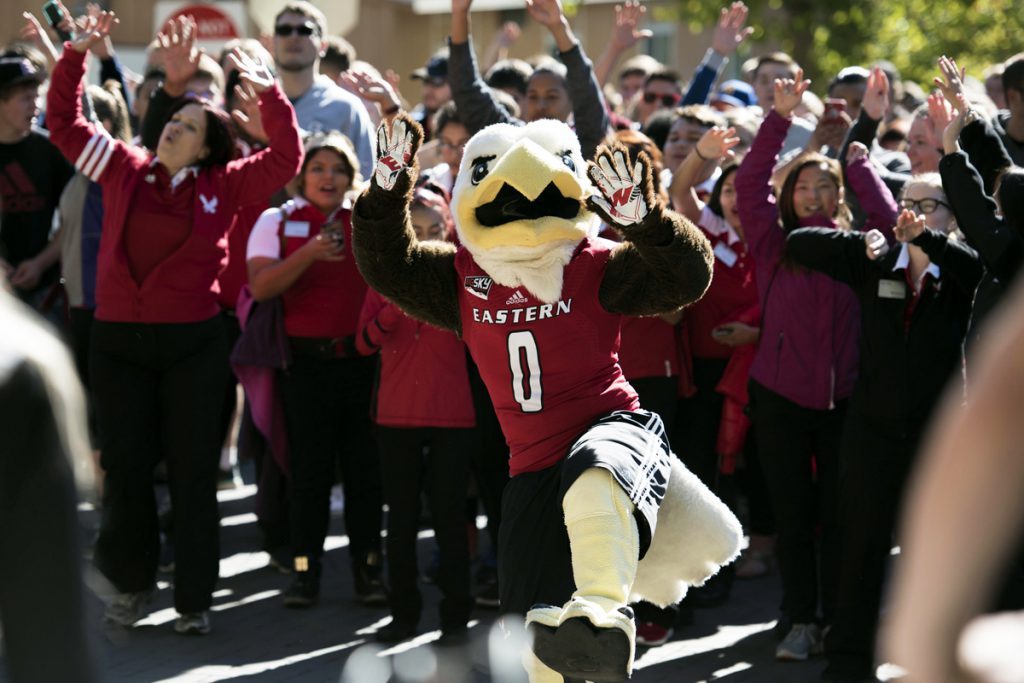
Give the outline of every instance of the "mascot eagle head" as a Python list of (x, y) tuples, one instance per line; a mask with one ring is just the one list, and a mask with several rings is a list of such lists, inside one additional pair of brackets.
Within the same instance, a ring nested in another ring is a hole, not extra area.
[(596, 231), (600, 219), (586, 207), (586, 199), (594, 193), (576, 134), (562, 121), (543, 119), (521, 126), (495, 124), (482, 129), (467, 142), (453, 190), (453, 210), (459, 239), (481, 267), (499, 284), (510, 287), (524, 286), (537, 298), (547, 303), (556, 302), (561, 294), (563, 270), (582, 239)]

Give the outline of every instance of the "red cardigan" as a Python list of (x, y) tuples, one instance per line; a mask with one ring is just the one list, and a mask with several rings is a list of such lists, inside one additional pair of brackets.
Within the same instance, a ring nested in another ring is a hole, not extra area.
[(196, 191), (200, 201), (195, 205), (190, 236), (139, 284), (131, 277), (124, 247), (124, 227), (138, 183), (148, 181), (155, 158), (145, 150), (116, 141), (84, 118), (81, 108), (85, 55), (67, 45), (53, 72), (47, 99), (47, 116), (51, 131), (50, 139), (79, 171), (103, 187), (105, 212), (98, 263), (96, 319), (115, 322), (178, 323), (198, 322), (219, 313), (217, 277), (227, 257), (227, 234), (239, 206), (264, 201), (298, 173), (303, 155), (294, 110), (276, 85), (260, 95), (259, 103), (271, 147), (249, 157), (235, 160), (226, 165), (200, 169), (196, 179)]

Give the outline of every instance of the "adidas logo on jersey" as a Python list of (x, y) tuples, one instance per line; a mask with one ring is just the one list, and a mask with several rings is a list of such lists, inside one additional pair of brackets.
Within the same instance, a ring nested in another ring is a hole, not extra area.
[(513, 295), (506, 300), (506, 305), (518, 305), (528, 303), (528, 299), (522, 294), (520, 290), (516, 290)]

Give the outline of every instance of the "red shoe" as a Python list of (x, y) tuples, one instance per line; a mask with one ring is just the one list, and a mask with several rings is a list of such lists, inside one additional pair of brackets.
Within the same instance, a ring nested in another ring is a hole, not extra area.
[(638, 622), (636, 632), (636, 644), (650, 647), (659, 646), (667, 642), (673, 634), (673, 629), (664, 627), (653, 622)]

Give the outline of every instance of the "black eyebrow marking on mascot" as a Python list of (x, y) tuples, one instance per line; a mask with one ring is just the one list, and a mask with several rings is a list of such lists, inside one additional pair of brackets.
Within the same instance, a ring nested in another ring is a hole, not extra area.
[[(734, 515), (673, 455), (659, 417), (642, 409), (616, 362), (620, 318), (672, 312), (700, 298), (710, 283), (713, 257), (709, 243), (694, 225), (662, 205), (653, 194), (650, 163), (644, 154), (632, 160), (623, 146), (599, 148), (594, 161), (585, 164), (574, 132), (563, 123), (544, 119), (519, 127), (500, 123), (481, 130), (468, 142), (453, 194), (453, 211), (461, 245), (416, 242), (407, 211), (418, 170), (415, 155), (423, 136), (419, 126), (403, 114), (379, 134), (380, 158), (370, 185), (354, 205), (353, 250), (366, 281), (412, 316), (462, 335), (481, 373), (510, 446), (510, 480), (504, 496), (517, 513), (503, 522), (499, 552), (501, 610), (523, 615), (534, 637), (533, 649), (524, 660), (533, 683), (572, 678), (595, 681), (627, 680), (632, 673), (636, 627), (628, 604), (641, 598), (662, 606), (679, 602), (690, 586), (700, 585), (738, 555), (742, 533)], [(621, 244), (594, 237), (601, 220), (623, 233)]]

